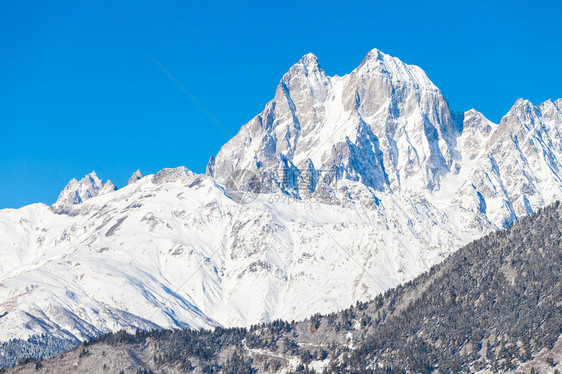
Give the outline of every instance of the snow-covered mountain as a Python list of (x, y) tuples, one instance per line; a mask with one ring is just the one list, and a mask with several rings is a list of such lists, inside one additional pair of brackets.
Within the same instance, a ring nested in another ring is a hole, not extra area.
[[(441, 178), (456, 167), (461, 157), (456, 148), (457, 131), (446, 101), (439, 90), (419, 67), (408, 65), (375, 49), (368, 54), (358, 68), (344, 77), (327, 77), (314, 55), (307, 54), (285, 74), (277, 88), (275, 98), (267, 104), (265, 110), (242, 128), (238, 135), (227, 143), (209, 165), (209, 173), (220, 181), (240, 167), (262, 173), (276, 173), (275, 179), (283, 179), (280, 173), (289, 170), (330, 170), (335, 168), (341, 178), (359, 181), (379, 192), (396, 192), (431, 190), (439, 188)], [(314, 173), (305, 173), (308, 177)]]
[[(470, 240), (507, 225), (562, 196), (561, 170), (562, 154), (562, 99), (535, 105), (519, 99), (499, 124), (494, 124), (477, 111), (452, 112), (440, 91), (419, 68), (373, 49), (353, 72), (342, 77), (328, 77), (313, 54), (306, 55), (282, 77), (273, 100), (210, 160), (207, 174), (201, 176), (181, 167), (143, 176), (138, 170), (121, 190), (92, 173), (80, 181), (72, 180), (52, 207), (41, 204), (0, 211), (0, 317), (0, 340), (43, 333), (80, 338), (122, 328), (237, 326), (281, 318), (290, 320), (344, 308), (358, 300), (366, 300), (421, 273)], [(232, 189), (232, 177), (243, 169), (254, 177), (238, 188), (258, 194), (241, 202)]]

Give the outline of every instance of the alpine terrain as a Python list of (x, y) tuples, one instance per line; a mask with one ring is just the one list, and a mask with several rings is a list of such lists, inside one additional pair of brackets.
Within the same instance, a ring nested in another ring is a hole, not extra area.
[(316, 314), (300, 322), (284, 322), (279, 320), (246, 328), (217, 328), (213, 330), (158, 330), (128, 334), (124, 331), (108, 334), (87, 342), (67, 353), (46, 361), (29, 360), (16, 368), (13, 373), (33, 373), (37, 371), (56, 373), (84, 372), (93, 373), (115, 372), (128, 373), (353, 373), (486, 373), (495, 372), (542, 373), (559, 373), (562, 360), (562, 283), (560, 269), (562, 265), (562, 205), (558, 202), (521, 220), (506, 230), (492, 233), (467, 245), (416, 279), (365, 302), (339, 312), (325, 315)]
[(404, 63), (375, 49), (369, 52), (356, 69), (344, 76), (328, 77), (313, 54), (307, 54), (282, 77), (272, 101), (210, 159), (206, 174), (196, 174), (184, 167), (165, 169), (147, 176), (135, 171), (127, 186), (118, 189), (109, 181), (103, 182), (95, 173), (70, 181), (52, 206), (41, 204), (0, 211), (0, 342), (0, 365), (9, 366), (21, 358), (50, 356), (88, 338), (112, 331), (137, 329), (239, 327), (277, 320), (300, 320), (319, 313), (337, 312), (357, 303), (373, 300), (384, 291), (411, 280), (474, 239), (507, 226), (562, 197), (562, 99), (535, 105), (520, 98), (497, 125), (475, 110), (455, 113), (421, 68)]

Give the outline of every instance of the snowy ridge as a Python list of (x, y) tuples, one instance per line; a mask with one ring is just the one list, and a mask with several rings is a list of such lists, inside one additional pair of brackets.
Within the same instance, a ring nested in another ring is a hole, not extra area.
[[(344, 308), (359, 300), (365, 300), (416, 276), (464, 244), (492, 230), (503, 227), (561, 197), (562, 127), (562, 99), (536, 105), (520, 99), (497, 125), (476, 111), (452, 112), (442, 94), (421, 69), (373, 49), (354, 71), (342, 77), (328, 77), (313, 54), (307, 54), (282, 77), (273, 100), (210, 160), (207, 175), (198, 175), (181, 166), (144, 177), (138, 170), (126, 186), (118, 190), (92, 173), (80, 181), (72, 180), (52, 207), (40, 204), (0, 212), (0, 316), (0, 340), (45, 333), (82, 339), (102, 332), (136, 328), (238, 326), (281, 318), (290, 320)], [(251, 170), (260, 179), (260, 194), (249, 204), (239, 204), (224, 186), (233, 172), (240, 169)]]

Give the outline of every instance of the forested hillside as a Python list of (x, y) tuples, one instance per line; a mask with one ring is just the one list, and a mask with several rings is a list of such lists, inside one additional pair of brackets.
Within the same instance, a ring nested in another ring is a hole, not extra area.
[(277, 322), (253, 326), (249, 329), (238, 328), (228, 329), (218, 328), (213, 331), (166, 330), (128, 334), (123, 332), (105, 335), (50, 360), (27, 362), (16, 367), (13, 372), (82, 372), (169, 373), (184, 372), (207, 373), (329, 372), (346, 373), (409, 373), (496, 372), (511, 371), (553, 373), (559, 369), (562, 358), (562, 205), (556, 203), (518, 222), (504, 231), (492, 233), (464, 247), (425, 274), (374, 299), (338, 313), (318, 315), (300, 322)]

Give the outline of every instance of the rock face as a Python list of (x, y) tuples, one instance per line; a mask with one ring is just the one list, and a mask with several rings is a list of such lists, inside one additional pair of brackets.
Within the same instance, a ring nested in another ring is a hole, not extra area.
[[(519, 99), (498, 126), (473, 109), (464, 113), (451, 111), (441, 93), (420, 69), (373, 49), (354, 71), (342, 77), (328, 77), (313, 54), (306, 55), (283, 76), (272, 101), (211, 159), (206, 175), (198, 175), (181, 166), (141, 178), (118, 190), (109, 182), (103, 183), (94, 173), (79, 181), (71, 181), (52, 208), (38, 203), (18, 210), (0, 210), (0, 316), (0, 340), (45, 333), (63, 337), (79, 338), (124, 328), (239, 326), (281, 318), (290, 320), (341, 309), (361, 300), (369, 300), (383, 291), (415, 277), (470, 240), (511, 224), (521, 217), (562, 197), (560, 166), (562, 159), (562, 100), (535, 105)], [(251, 189), (262, 193), (240, 205), (228, 182), (242, 168), (254, 174)]]

